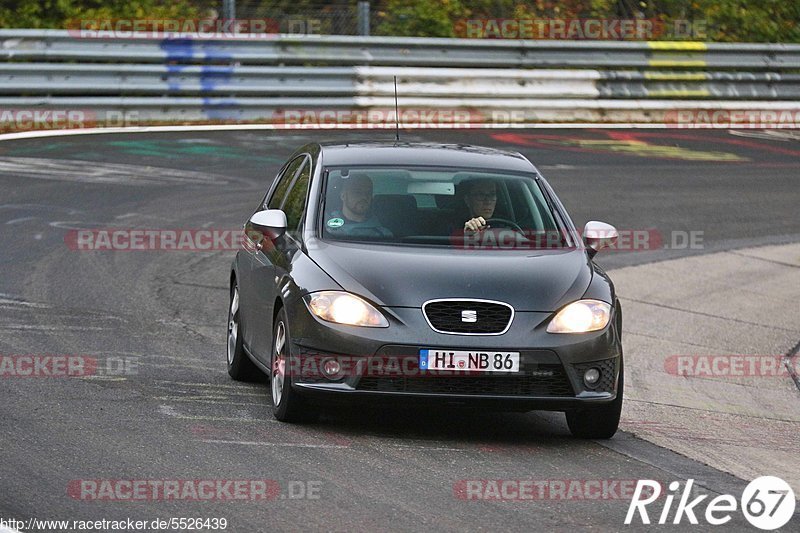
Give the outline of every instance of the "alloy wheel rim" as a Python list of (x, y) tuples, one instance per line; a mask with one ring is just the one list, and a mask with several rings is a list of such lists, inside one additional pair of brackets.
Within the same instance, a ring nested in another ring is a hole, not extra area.
[(235, 287), (231, 302), (228, 320), (228, 327), (227, 360), (229, 365), (233, 363), (233, 359), (235, 352), (238, 339), (239, 325), (239, 296), (238, 289)]
[(271, 371), (271, 384), (273, 405), (278, 406), (282, 398), (285, 379), (285, 364), (286, 358), (285, 354), (286, 342), (286, 329), (284, 324), (281, 320), (276, 329), (274, 353)]

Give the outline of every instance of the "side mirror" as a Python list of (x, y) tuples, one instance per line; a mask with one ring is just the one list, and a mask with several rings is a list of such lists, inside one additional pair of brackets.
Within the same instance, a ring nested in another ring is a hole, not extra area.
[(618, 238), (618, 232), (614, 226), (600, 221), (590, 221), (586, 223), (583, 232), (583, 236), (591, 258), (601, 249), (607, 246), (615, 244)]
[(277, 209), (270, 209), (254, 213), (250, 218), (247, 225), (254, 230), (261, 233), (267, 238), (271, 240), (276, 240), (284, 234), (287, 228), (287, 221), (285, 213), (281, 210)]

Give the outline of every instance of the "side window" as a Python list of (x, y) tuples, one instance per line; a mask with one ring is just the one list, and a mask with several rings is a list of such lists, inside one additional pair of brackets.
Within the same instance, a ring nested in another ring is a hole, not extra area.
[(292, 182), (297, 170), (305, 160), (305, 155), (298, 157), (291, 161), (282, 174), (278, 178), (278, 184), (274, 191), (272, 196), (269, 200), (266, 207), (270, 209), (279, 209), (286, 195), (286, 192)]
[(283, 209), (287, 218), (287, 230), (298, 230), (302, 220), (304, 211), (311, 172), (311, 166), (307, 159), (306, 163), (301, 169), (292, 187), (288, 193)]

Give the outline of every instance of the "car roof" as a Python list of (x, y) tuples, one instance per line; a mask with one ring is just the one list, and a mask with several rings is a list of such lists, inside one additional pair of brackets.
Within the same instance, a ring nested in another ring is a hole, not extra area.
[(324, 166), (361, 165), (400, 165), (456, 167), (525, 172), (535, 172), (533, 165), (520, 153), (479, 146), (455, 144), (392, 142), (362, 142), (348, 143), (320, 143)]

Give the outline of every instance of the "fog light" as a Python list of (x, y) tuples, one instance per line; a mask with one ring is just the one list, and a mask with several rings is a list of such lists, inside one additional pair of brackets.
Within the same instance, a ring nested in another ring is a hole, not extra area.
[(584, 377), (584, 381), (587, 386), (591, 387), (595, 386), (598, 382), (600, 378), (601, 374), (600, 370), (598, 368), (592, 367), (585, 372)]
[(336, 379), (341, 371), (341, 364), (337, 360), (333, 359), (326, 359), (322, 365), (322, 371), (325, 376), (330, 379)]

